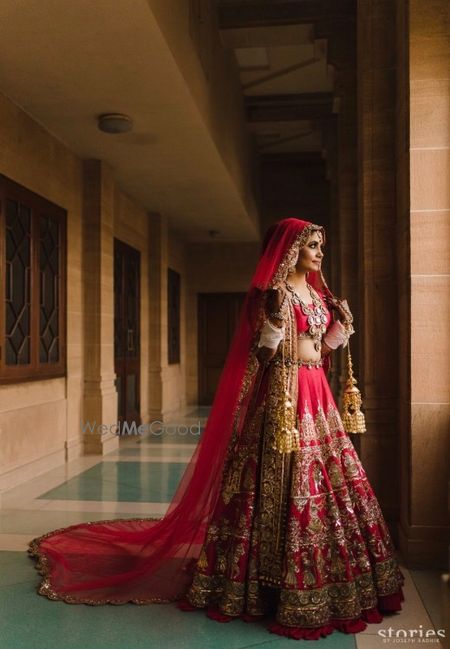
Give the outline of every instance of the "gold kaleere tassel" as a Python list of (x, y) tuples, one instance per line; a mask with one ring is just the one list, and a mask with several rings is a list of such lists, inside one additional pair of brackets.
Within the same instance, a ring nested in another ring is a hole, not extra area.
[(278, 445), (278, 451), (284, 453), (290, 453), (291, 451), (298, 450), (300, 442), (299, 437), (299, 432), (295, 425), (296, 423), (296, 418), (292, 402), (289, 393), (286, 391), (284, 402), (284, 421), (281, 430), (281, 434)]
[(343, 407), (342, 420), (345, 432), (354, 434), (366, 432), (365, 418), (360, 409), (362, 404), (362, 399), (360, 391), (356, 385), (357, 382), (353, 374), (353, 368), (349, 343), (348, 344), (348, 354), (347, 359), (348, 373), (348, 377), (345, 389), (343, 395)]
[[(296, 404), (293, 403), (290, 387), (294, 372), (289, 370), (286, 364), (286, 346), (284, 340), (281, 349), (281, 363), (282, 365), (280, 381), (280, 389), (277, 398), (275, 417), (276, 419), (276, 428), (272, 448), (281, 453), (288, 453), (299, 450), (300, 442), (300, 436), (298, 428), (296, 427), (297, 421)], [(296, 326), (295, 320), (291, 318), (287, 324), (288, 330), (286, 334), (286, 338), (289, 346), (289, 358), (295, 357), (296, 347), (293, 342), (297, 340), (293, 336), (293, 326)]]
[(275, 442), (273, 448), (281, 453), (288, 453), (299, 449), (300, 442), (299, 431), (296, 427), (296, 414), (287, 386), (286, 370), (285, 367), (283, 372), (284, 378), (284, 392), (281, 393), (278, 404), (279, 419), (277, 425), (277, 430), (275, 438)]

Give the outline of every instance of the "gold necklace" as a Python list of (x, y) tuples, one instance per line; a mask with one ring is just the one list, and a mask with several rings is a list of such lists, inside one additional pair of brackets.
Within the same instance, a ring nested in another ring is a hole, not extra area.
[(316, 351), (321, 351), (321, 341), (322, 335), (326, 332), (327, 312), (321, 300), (314, 294), (311, 286), (306, 281), (306, 284), (312, 299), (312, 307), (308, 306), (297, 293), (293, 285), (286, 281), (285, 280), (286, 287), (292, 294), (292, 303), (300, 305), (303, 314), (307, 316), (307, 321), (309, 328), (307, 333), (314, 341), (314, 347)]

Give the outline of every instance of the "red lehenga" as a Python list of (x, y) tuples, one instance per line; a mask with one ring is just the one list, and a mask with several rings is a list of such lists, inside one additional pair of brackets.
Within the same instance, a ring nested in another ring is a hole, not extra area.
[[(298, 420), (300, 433), (300, 449), (290, 454), (281, 454), (272, 448), (271, 429), (265, 425), (267, 384), (270, 379), (270, 369), (262, 365), (259, 370), (260, 387), (248, 414), (247, 422), (230, 453), (222, 479), (221, 492), (196, 568), (192, 584), (180, 606), (184, 610), (207, 607), (209, 616), (224, 622), (239, 616), (247, 621), (260, 616), (275, 616), (277, 620), (268, 627), (273, 632), (293, 638), (315, 639), (337, 629), (351, 634), (363, 630), (368, 622), (381, 622), (380, 610), (393, 611), (401, 608), (403, 576), (396, 562), (391, 538), (378, 503), (352, 443), (344, 429), (323, 368), (302, 366), (298, 370)], [(306, 317), (298, 305), (294, 305), (298, 333), (307, 330)], [(328, 310), (328, 326), (332, 316)]]
[[(50, 532), (29, 542), (29, 551), (43, 577), (38, 592), (50, 599), (83, 604), (161, 603), (175, 601), (185, 610), (207, 607), (209, 616), (224, 621), (240, 616), (248, 621), (265, 616), (272, 619), (268, 630), (288, 637), (313, 639), (337, 629), (353, 634), (365, 628), (365, 622), (380, 622), (380, 612), (401, 610), (403, 576), (394, 558), (394, 550), (382, 512), (340, 418), (326, 378), (327, 365), (309, 368), (285, 363), (295, 356), (297, 333), (305, 328), (304, 314), (289, 301), (287, 312), (287, 330), (274, 361), (263, 367), (256, 359), (256, 346), (266, 314), (265, 305), (269, 290), (283, 283), (293, 262), (313, 231), (324, 229), (307, 221), (291, 218), (282, 220), (270, 228), (247, 295), (206, 426), (164, 518), (157, 520), (141, 518), (82, 523)], [(287, 386), (298, 416), (299, 446), (288, 453), (273, 449), (273, 440), (284, 433), (286, 420), (281, 407)], [(320, 271), (308, 274), (308, 282), (332, 309), (334, 298)], [(328, 309), (327, 325), (332, 319)]]

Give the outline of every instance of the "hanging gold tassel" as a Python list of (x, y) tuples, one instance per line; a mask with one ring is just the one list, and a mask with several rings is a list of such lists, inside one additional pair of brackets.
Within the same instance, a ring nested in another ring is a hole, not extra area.
[(290, 362), (288, 367), (286, 360), (286, 351), (289, 359), (296, 358), (297, 347), (296, 326), (295, 315), (293, 309), (288, 311), (288, 318), (286, 324), (285, 338), (281, 344), (281, 369), (277, 387), (276, 404), (273, 414), (275, 421), (275, 428), (272, 448), (280, 453), (288, 453), (299, 450), (300, 444), (300, 434), (297, 425), (296, 396), (297, 392), (296, 383), (298, 379), (298, 365)]
[(345, 389), (343, 395), (343, 409), (342, 418), (344, 429), (347, 433), (357, 434), (366, 432), (365, 418), (360, 409), (362, 404), (362, 399), (360, 391), (356, 385), (357, 383), (356, 379), (354, 378), (352, 360), (350, 352), (350, 346), (348, 342), (347, 346), (348, 348), (347, 362), (348, 372), (348, 377)]
[(290, 453), (291, 451), (298, 450), (300, 442), (299, 431), (296, 426), (297, 418), (288, 388), (287, 368), (283, 365), (282, 371), (283, 379), (282, 384), (283, 388), (278, 397), (277, 412), (277, 425), (273, 448), (281, 453)]
[(299, 432), (295, 425), (296, 423), (296, 418), (293, 405), (289, 393), (286, 391), (284, 399), (284, 416), (280, 430), (280, 435), (277, 446), (277, 450), (282, 453), (290, 453), (291, 451), (298, 450), (300, 442), (299, 437)]

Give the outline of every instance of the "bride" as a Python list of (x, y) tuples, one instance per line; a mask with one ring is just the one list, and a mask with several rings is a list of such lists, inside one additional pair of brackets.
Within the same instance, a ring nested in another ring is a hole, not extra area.
[(339, 415), (326, 375), (332, 350), (346, 343), (354, 332), (350, 310), (328, 290), (321, 269), (326, 234), (321, 226), (294, 218), (282, 219), (268, 230), (204, 432), (163, 519), (120, 519), (79, 524), (51, 532), (31, 541), (29, 551), (43, 576), (38, 593), (52, 599), (85, 604), (175, 602), (183, 611), (205, 609), (208, 616), (223, 623), (239, 617), (249, 622), (267, 617), (269, 631), (296, 639), (316, 639), (337, 630), (353, 634), (363, 630), (368, 622), (381, 622), (381, 613), (401, 610), (403, 576), (395, 558), (395, 550), (378, 502)]

